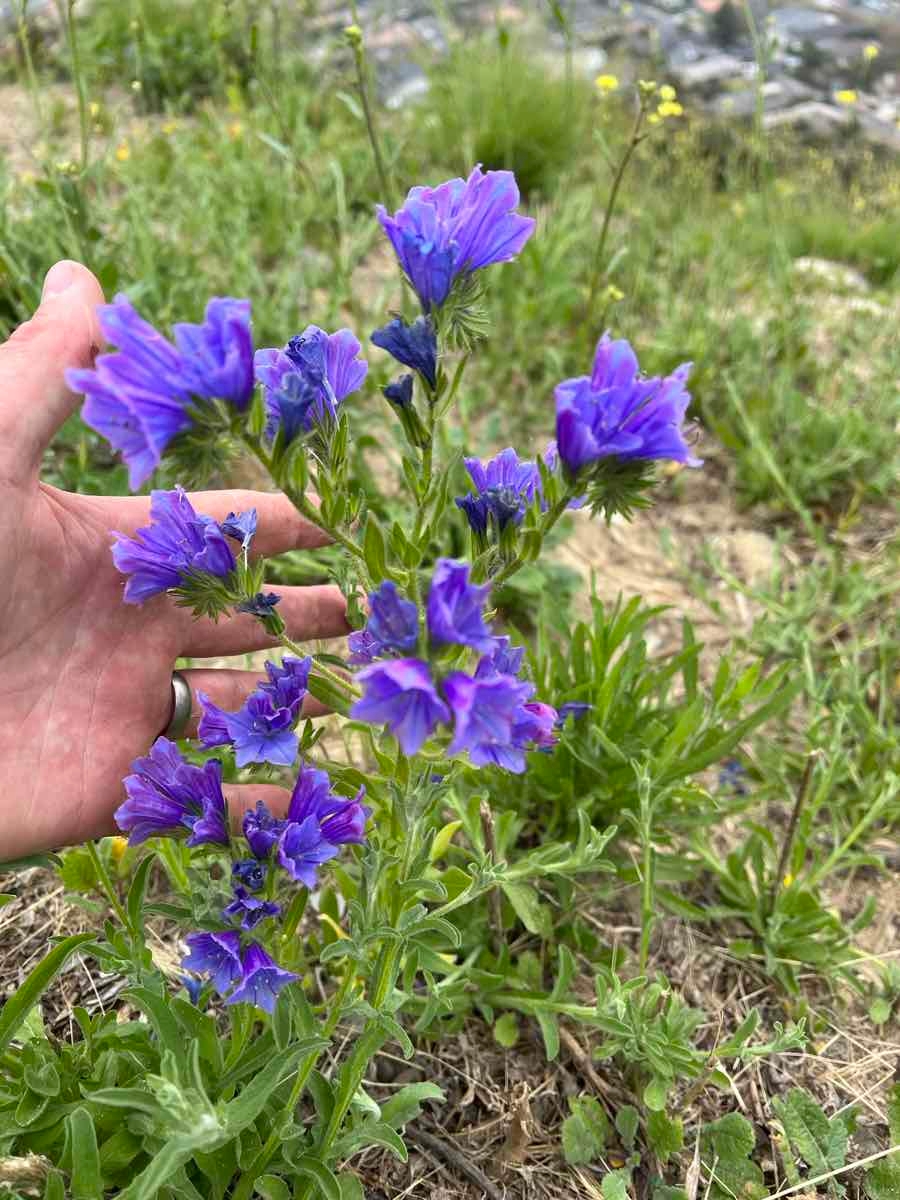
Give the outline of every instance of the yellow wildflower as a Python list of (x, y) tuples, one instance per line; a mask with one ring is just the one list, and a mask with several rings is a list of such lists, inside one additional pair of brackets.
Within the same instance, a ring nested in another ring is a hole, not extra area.
[(841, 89), (836, 92), (834, 96), (837, 103), (846, 106), (851, 106), (857, 103), (858, 97), (858, 92), (854, 89)]
[(89, 112), (91, 117), (95, 118), (99, 115), (100, 111), (100, 107), (99, 103), (95, 101), (91, 101), (89, 105)]
[(621, 9), (622, 15), (626, 17), (630, 16), (633, 12), (633, 4), (627, 2), (622, 5)]
[(605, 297), (609, 303), (615, 303), (624, 299), (624, 292), (616, 286), (610, 283), (605, 290)]
[(649, 115), (648, 119), (648, 123), (652, 125), (656, 125), (660, 123), (663, 119), (658, 113), (654, 112)]
[(872, 62), (879, 56), (880, 52), (879, 46), (873, 43), (868, 43), (863, 49), (863, 57), (868, 62)]
[(793, 885), (795, 876), (791, 873), (786, 873), (783, 879), (783, 885), (785, 888), (789, 888)]
[(671, 102), (677, 100), (677, 94), (676, 90), (672, 85), (664, 84), (659, 89), (659, 97), (664, 102)]
[(163, 123), (161, 127), (162, 132), (167, 136), (172, 134), (178, 129), (178, 122), (174, 119), (170, 119)]
[(125, 162), (129, 160), (131, 156), (131, 152), (130, 147), (127, 141), (123, 141), (116, 149), (115, 154), (116, 159), (120, 162)]
[(676, 101), (664, 101), (657, 107), (657, 113), (661, 118), (676, 117), (682, 116), (684, 112), (682, 105)]
[(128, 842), (125, 837), (115, 836), (110, 839), (110, 851), (113, 861), (117, 863), (121, 860), (128, 846)]
[(611, 92), (617, 90), (619, 86), (619, 81), (616, 75), (610, 74), (600, 74), (595, 80), (595, 85), (600, 92)]
[(244, 127), (241, 121), (233, 121), (228, 127), (228, 133), (231, 139), (235, 140), (241, 137)]

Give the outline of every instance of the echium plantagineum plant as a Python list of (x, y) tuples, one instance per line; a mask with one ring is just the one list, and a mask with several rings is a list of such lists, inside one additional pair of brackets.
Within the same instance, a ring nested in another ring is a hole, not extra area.
[[(588, 374), (558, 384), (554, 441), (534, 460), (506, 449), (490, 461), (466, 458), (467, 484), (453, 460), (441, 460), (441, 431), (463, 386), (464, 354), (482, 333), (477, 299), (488, 267), (513, 259), (534, 235), (535, 221), (521, 214), (514, 175), (475, 168), (467, 179), (412, 189), (398, 212), (377, 214), (422, 313), (410, 321), (394, 315), (369, 337), (406, 369), (382, 390), (402, 434), (408, 517), (385, 532), (349, 483), (349, 451), (368, 369), (356, 335), (309, 325), (279, 347), (254, 349), (249, 300), (212, 298), (202, 323), (175, 325), (171, 342), (141, 318), (124, 295), (100, 310), (102, 328), (115, 349), (68, 379), (85, 397), (83, 418), (122, 454), (135, 489), (168, 457), (181, 466), (237, 441), (258, 459), (301, 514), (342, 549), (336, 571), (353, 625), (345, 656), (305, 654), (292, 642), (253, 546), (256, 512), (233, 513), (221, 524), (195, 510), (183, 489), (153, 492), (150, 526), (112, 544), (126, 604), (178, 603), (207, 618), (251, 613), (285, 649), (238, 711), (224, 711), (203, 695), (198, 744), (184, 749), (162, 736), (133, 765), (116, 819), (132, 845), (147, 843), (167, 865), (179, 902), (157, 907), (182, 925), (184, 983), (198, 1015), (155, 975), (142, 941), (144, 868), (112, 944), (164, 1048), (161, 1071), (149, 1081), (136, 1130), (137, 1196), (171, 1184), (219, 1196), (286, 1195), (286, 1177), (296, 1197), (356, 1195), (351, 1175), (334, 1169), (373, 1142), (405, 1153), (398, 1132), (436, 1088), (418, 1084), (380, 1110), (361, 1090), (371, 1058), (391, 1038), (412, 1049), (399, 1019), (407, 999), (453, 968), (458, 932), (448, 916), (496, 887), (507, 869), (486, 851), (474, 853), (466, 885), (449, 891), (433, 868), (447, 798), (460, 771), (524, 773), (535, 754), (551, 754), (576, 704), (557, 711), (554, 696), (540, 696), (524, 670), (524, 652), (492, 624), (491, 589), (539, 555), (545, 537), (569, 507), (584, 506), (609, 518), (645, 501), (657, 459), (696, 465), (685, 438), (688, 365), (663, 378), (643, 376), (630, 344), (602, 335)], [(230, 827), (222, 786), (237, 768), (262, 781), (289, 772), (291, 791), (282, 804), (260, 802)], [(356, 766), (327, 759), (327, 743), (300, 714), (308, 693), (350, 720), (361, 758)], [(432, 555), (449, 521), (468, 525), (471, 551), (468, 562)], [(306, 910), (320, 888), (340, 897), (324, 945)], [(355, 1031), (337, 1070), (322, 1073), (339, 1022)], [(578, 871), (595, 864), (607, 837), (593, 831), (578, 849)], [(128, 1102), (93, 1082), (83, 1091), (99, 1107)], [(182, 1050), (167, 1004), (196, 1032)], [(202, 1042), (207, 1014), (214, 1014), (224, 1050)]]

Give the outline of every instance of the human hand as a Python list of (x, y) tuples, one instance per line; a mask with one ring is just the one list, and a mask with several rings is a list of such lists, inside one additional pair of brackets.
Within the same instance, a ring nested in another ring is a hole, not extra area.
[[(89, 366), (102, 341), (95, 310), (104, 299), (98, 282), (84, 266), (64, 260), (49, 270), (39, 311), (0, 347), (0, 779), (0, 861), (114, 832), (112, 813), (123, 798), (122, 778), (168, 724), (172, 713), (171, 673), (177, 658), (233, 655), (278, 645), (249, 614), (219, 624), (196, 619), (161, 595), (139, 607), (122, 603), (123, 578), (114, 568), (110, 552), (111, 530), (131, 534), (149, 522), (149, 498), (76, 496), (41, 483), (39, 475), (43, 451), (79, 401), (64, 384), (65, 368)], [(283, 494), (219, 490), (190, 497), (196, 509), (221, 521), (232, 511), (256, 507), (259, 521), (253, 549), (264, 556), (325, 544), (326, 536), (301, 518)], [(281, 597), (279, 612), (294, 640), (336, 636), (347, 632), (344, 598), (335, 586), (273, 588)], [(200, 689), (222, 708), (237, 709), (260, 679), (253, 671), (199, 669), (184, 671), (194, 695)], [(229, 804), (238, 813), (274, 789), (250, 786), (225, 789)], [(195, 699), (189, 733), (195, 731), (199, 707)], [(307, 697), (307, 712), (322, 711)]]

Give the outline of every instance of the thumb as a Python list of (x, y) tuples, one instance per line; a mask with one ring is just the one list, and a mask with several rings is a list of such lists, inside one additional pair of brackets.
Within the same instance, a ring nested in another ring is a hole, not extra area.
[(40, 306), (34, 316), (19, 327), (0, 349), (0, 457), (5, 478), (25, 478), (38, 467), (44, 450), (78, 402), (65, 385), (64, 373), (67, 368), (90, 366), (103, 340), (95, 308), (104, 301), (102, 290), (94, 275), (85, 266), (65, 259), (53, 265), (45, 278)]

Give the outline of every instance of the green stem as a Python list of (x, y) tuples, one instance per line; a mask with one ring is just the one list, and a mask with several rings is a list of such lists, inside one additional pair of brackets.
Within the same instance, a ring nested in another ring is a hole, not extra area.
[(116, 915), (128, 933), (135, 934), (129, 917), (119, 899), (104, 862), (97, 849), (95, 842), (89, 841), (86, 846), (102, 890)]
[[(573, 492), (568, 492), (559, 500), (543, 515), (540, 530), (542, 541), (547, 536), (567, 509), (568, 505), (574, 494)], [(492, 587), (496, 588), (503, 584), (525, 564), (520, 558), (516, 558), (507, 564), (491, 581)]]
[(628, 144), (614, 176), (594, 257), (594, 262), (585, 314), (589, 320), (593, 312), (597, 291), (602, 273), (604, 250), (618, 194), (630, 161), (638, 145), (642, 139), (640, 133), (645, 113), (644, 102), (640, 101)]
[(74, 16), (74, 8), (75, 0), (65, 0), (65, 19), (67, 38), (69, 45), (73, 77), (75, 81), (79, 118), (80, 146), (80, 166), (82, 174), (88, 166), (89, 146), (89, 119)]
[(354, 4), (353, 8), (355, 24), (346, 32), (353, 51), (357, 79), (357, 83), (369, 140), (372, 151), (381, 190), (386, 206), (392, 210), (395, 206), (390, 177), (383, 158), (373, 109), (371, 105), (367, 78), (364, 43)]
[(653, 812), (650, 794), (650, 781), (646, 777), (639, 780), (640, 788), (640, 828), (642, 855), (641, 878), (641, 930), (638, 973), (643, 975), (647, 966), (654, 920), (653, 888), (654, 884), (654, 866), (652, 836), (653, 832)]
[(298, 491), (288, 483), (277, 479), (274, 471), (271, 457), (257, 438), (243, 434), (241, 438), (244, 444), (255, 456), (302, 516), (353, 555), (364, 561), (364, 552), (358, 545), (345, 535), (324, 522), (319, 511), (306, 495)]

